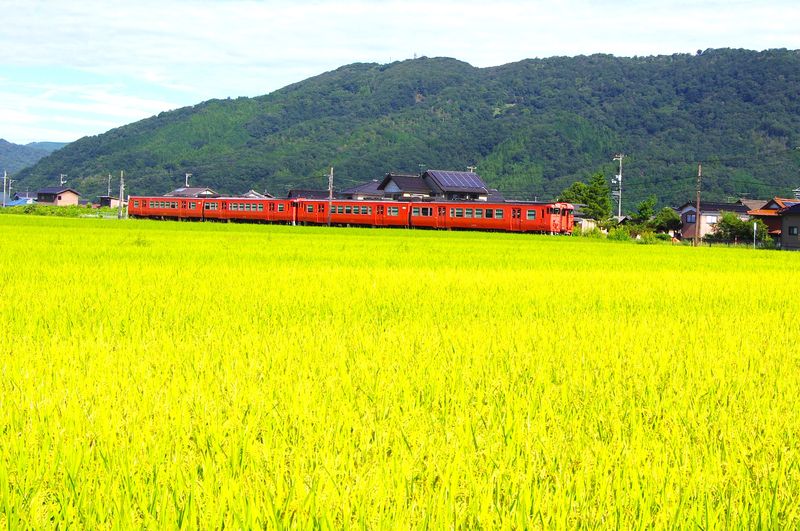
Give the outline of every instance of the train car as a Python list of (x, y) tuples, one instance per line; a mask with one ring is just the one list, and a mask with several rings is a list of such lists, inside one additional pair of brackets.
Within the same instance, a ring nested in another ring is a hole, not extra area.
[(409, 227), (464, 230), (486, 230), (559, 234), (570, 234), (574, 227), (573, 207), (570, 203), (506, 202), (502, 203), (434, 201), (428, 202), (299, 199), (257, 199), (226, 197), (211, 198), (129, 197), (129, 216), (161, 219), (185, 219), (250, 222), (293, 223), (322, 225), (388, 227)]

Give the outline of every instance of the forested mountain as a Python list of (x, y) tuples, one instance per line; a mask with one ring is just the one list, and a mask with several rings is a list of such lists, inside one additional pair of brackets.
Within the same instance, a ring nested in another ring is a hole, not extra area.
[(66, 145), (65, 143), (47, 142), (36, 142), (25, 145), (15, 144), (0, 138), (0, 172), (4, 170), (14, 173), (24, 168), (32, 165), (42, 158), (54, 151)]
[(125, 170), (131, 194), (163, 193), (182, 183), (184, 171), (193, 173), (192, 182), (234, 194), (254, 188), (280, 194), (292, 187), (325, 187), (324, 171), (333, 164), (339, 189), (392, 171), (417, 172), (420, 167), (462, 170), (473, 163), (488, 182), (516, 198), (552, 198), (572, 182), (601, 169), (609, 176), (617, 172), (612, 155), (624, 152), (624, 207), (633, 207), (636, 201), (654, 192), (662, 203), (679, 203), (693, 196), (698, 161), (703, 163), (705, 198), (786, 195), (800, 184), (800, 76), (800, 51), (774, 50), (760, 52), (724, 49), (667, 56), (622, 58), (606, 55), (533, 59), (491, 68), (477, 68), (450, 58), (423, 58), (388, 64), (352, 64), (256, 98), (213, 100), (155, 116), (96, 136), (80, 139), (20, 173), (17, 178), (31, 187), (53, 183), (58, 173), (68, 173), (71, 184), (87, 196), (105, 191), (107, 173)]

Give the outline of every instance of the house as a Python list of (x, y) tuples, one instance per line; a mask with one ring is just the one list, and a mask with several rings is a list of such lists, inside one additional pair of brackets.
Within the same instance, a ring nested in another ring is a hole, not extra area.
[(468, 200), (487, 201), (490, 193), (488, 188), (479, 175), (470, 171), (466, 172), (456, 171), (432, 170), (427, 170), (420, 176), (431, 189), (435, 197), (442, 197), (447, 200)]
[(166, 197), (193, 198), (213, 198), (220, 197), (220, 194), (207, 187), (181, 187), (163, 195)]
[[(116, 197), (112, 196), (105, 195), (107, 196), (99, 196), (99, 206), (102, 207), (118, 208), (120, 204), (120, 200)], [(123, 201), (123, 206), (125, 204)]]
[(378, 186), (377, 191), (382, 192), (384, 197), (397, 200), (414, 198), (421, 199), (433, 197), (434, 193), (431, 188), (421, 176), (415, 175), (388, 173)]
[(79, 203), (80, 194), (74, 189), (67, 187), (60, 186), (58, 187), (49, 187), (43, 188), (37, 191), (37, 198), (36, 200), (38, 204), (52, 206), (77, 206)]
[(368, 182), (360, 184), (356, 186), (342, 190), (339, 195), (342, 199), (353, 200), (379, 200), (384, 198), (384, 192), (378, 189), (382, 181), (374, 180)]
[(784, 209), (800, 203), (800, 199), (789, 199), (776, 197), (747, 212), (752, 218), (762, 220), (768, 228), (769, 234), (776, 238), (780, 238), (782, 230), (782, 220), (779, 212)]
[(287, 198), (290, 199), (329, 199), (329, 190), (298, 189), (293, 189), (288, 191)]
[(33, 204), (37, 198), (37, 194), (33, 192), (26, 191), (24, 192), (18, 192), (14, 193), (13, 198), (14, 201), (24, 201), (20, 204)]
[(781, 248), (787, 250), (800, 250), (800, 201), (792, 206), (785, 208), (780, 211), (781, 227)]
[[(741, 219), (745, 220), (748, 219), (748, 207), (740, 202), (733, 203), (711, 202), (700, 202), (700, 210), (699, 237), (701, 238), (713, 231), (713, 227), (720, 219), (722, 212), (731, 212), (737, 215)], [(680, 233), (683, 239), (691, 239), (695, 237), (697, 224), (696, 202), (687, 202), (676, 209), (681, 218), (682, 226)]]

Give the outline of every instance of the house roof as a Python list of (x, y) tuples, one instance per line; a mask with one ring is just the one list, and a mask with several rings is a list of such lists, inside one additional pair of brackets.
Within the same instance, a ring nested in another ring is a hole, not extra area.
[(388, 173), (378, 187), (378, 190), (383, 191), (390, 182), (394, 182), (395, 184), (401, 191), (411, 193), (422, 193), (429, 194), (433, 191), (431, 188), (422, 177), (414, 175), (398, 174)]
[(755, 209), (759, 209), (763, 207), (768, 204), (770, 200), (764, 199), (740, 199), (740, 203), (748, 207), (748, 209), (754, 210)]
[(36, 192), (24, 191), (26, 192), (15, 192), (12, 196), (18, 199), (36, 199), (37, 195)]
[(488, 194), (488, 188), (479, 175), (473, 172), (467, 172), (436, 170), (428, 170), (423, 174), (423, 178), (430, 181), (443, 192)]
[(781, 216), (786, 215), (796, 215), (800, 214), (800, 202), (797, 203), (781, 210), (780, 213)]
[(252, 189), (242, 195), (243, 198), (258, 199), (274, 198), (273, 195), (267, 193), (263, 194), (258, 192)]
[(499, 190), (495, 189), (489, 189), (488, 194), (487, 201), (493, 203), (502, 203), (506, 201), (505, 197)]
[[(733, 212), (746, 214), (749, 210), (747, 206), (739, 202), (735, 203), (713, 202), (708, 202), (700, 201), (700, 208), (701, 212)], [(677, 208), (678, 211), (690, 210), (694, 211), (696, 207), (696, 202), (690, 201)]]
[(62, 193), (68, 191), (72, 192), (79, 196), (82, 195), (74, 189), (69, 187), (58, 186), (56, 187), (46, 187), (38, 190), (36, 194), (57, 194)]
[(163, 197), (178, 197), (189, 198), (212, 197), (219, 197), (219, 194), (207, 187), (181, 187), (165, 194)]
[(328, 199), (329, 195), (328, 190), (321, 190), (299, 189), (292, 189), (287, 193), (287, 198), (291, 199), (293, 198), (316, 199)]
[(748, 211), (748, 214), (752, 216), (775, 217), (780, 216), (779, 212), (780, 210), (794, 205), (800, 203), (800, 199), (777, 198), (777, 197), (772, 199), (762, 206), (761, 208)]
[(359, 194), (382, 195), (382, 191), (378, 189), (382, 183), (376, 179), (371, 181), (367, 182), (348, 188), (341, 191), (342, 194), (352, 195), (353, 194)]

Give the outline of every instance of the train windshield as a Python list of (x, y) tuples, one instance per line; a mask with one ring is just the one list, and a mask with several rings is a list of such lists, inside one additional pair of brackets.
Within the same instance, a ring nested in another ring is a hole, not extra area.
[(553, 208), (553, 213), (556, 214), (560, 214), (561, 210), (558, 208)]

